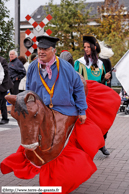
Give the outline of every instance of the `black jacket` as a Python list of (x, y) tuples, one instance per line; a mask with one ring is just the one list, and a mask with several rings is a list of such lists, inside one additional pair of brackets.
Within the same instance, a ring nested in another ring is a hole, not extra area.
[(4, 58), (0, 56), (0, 62), (4, 70), (4, 75), (5, 73), (4, 78), (2, 84), (0, 84), (0, 92), (5, 92), (13, 87), (13, 83), (11, 81), (9, 77), (8, 70), (8, 64), (6, 60), (5, 58), (4, 60)]
[[(105, 68), (106, 73), (110, 71), (111, 71), (112, 68), (110, 59), (104, 59), (100, 57), (99, 57), (101, 61), (102, 61)], [(110, 88), (111, 86), (112, 72), (111, 73), (110, 81), (111, 82), (107, 84)]]
[(18, 76), (18, 80), (21, 80), (24, 76), (25, 78), (26, 72), (26, 71), (24, 67), (22, 62), (17, 58), (15, 58), (15, 59), (10, 62), (9, 62), (8, 66), (9, 72), (10, 77), (13, 82), (15, 81)]

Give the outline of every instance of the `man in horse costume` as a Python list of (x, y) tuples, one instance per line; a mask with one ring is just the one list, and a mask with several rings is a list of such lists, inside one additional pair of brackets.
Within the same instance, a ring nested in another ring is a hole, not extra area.
[[(27, 91), (21, 93), (16, 96), (11, 95), (5, 98), (13, 104), (11, 112), (12, 116), (17, 119), (21, 132), (21, 144), (16, 153), (13, 154), (4, 159), (1, 163), (1, 170), (3, 174), (5, 174), (13, 171), (18, 178), (27, 179), (32, 179), (35, 175), (40, 174), (39, 183), (40, 181), (40, 186), (62, 186), (62, 194), (67, 194), (73, 191), (81, 184), (91, 177), (91, 176), (97, 169), (93, 161), (93, 158), (100, 148), (104, 146), (104, 141), (103, 136), (109, 129), (113, 123), (120, 104), (120, 99), (118, 94), (114, 91), (106, 86), (93, 81), (87, 81), (87, 85), (85, 89), (79, 75), (68, 62), (54, 55), (56, 51), (55, 47), (56, 43), (59, 39), (57, 38), (46, 36), (37, 36), (38, 46), (38, 58), (31, 63), (28, 69), (26, 87)], [(110, 97), (109, 101), (104, 100)]]

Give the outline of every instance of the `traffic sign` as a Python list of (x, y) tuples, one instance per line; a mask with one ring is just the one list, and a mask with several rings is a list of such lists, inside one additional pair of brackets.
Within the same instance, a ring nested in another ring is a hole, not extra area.
[(52, 16), (49, 14), (47, 17), (42, 20), (39, 24), (29, 15), (28, 15), (25, 17), (28, 22), (33, 26), (33, 34), (28, 28), (25, 33), (26, 33), (27, 37), (28, 37), (33, 41), (33, 45), (30, 47), (28, 47), (26, 43), (27, 43), (27, 38), (25, 38), (24, 43), (24, 45), (27, 49), (26, 53), (25, 53), (28, 58), (34, 51), (37, 47), (37, 44), (36, 37), (42, 35), (51, 36), (49, 35), (53, 32), (49, 29), (45, 32), (44, 33), (44, 28), (47, 23), (52, 19)]

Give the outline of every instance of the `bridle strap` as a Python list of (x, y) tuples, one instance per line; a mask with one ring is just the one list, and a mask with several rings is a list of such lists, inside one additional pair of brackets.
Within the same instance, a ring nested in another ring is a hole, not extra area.
[(33, 150), (34, 153), (37, 157), (42, 163), (43, 164), (46, 162), (36, 153), (37, 152)]

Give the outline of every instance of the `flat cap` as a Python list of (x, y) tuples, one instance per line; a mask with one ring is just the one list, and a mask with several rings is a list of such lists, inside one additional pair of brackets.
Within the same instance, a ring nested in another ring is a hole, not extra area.
[(38, 45), (37, 46), (41, 48), (47, 48), (51, 47), (55, 48), (56, 42), (59, 41), (59, 38), (49, 36), (43, 35), (41, 36), (39, 36), (35, 39), (38, 41)]

